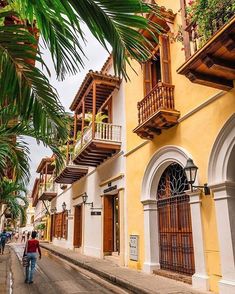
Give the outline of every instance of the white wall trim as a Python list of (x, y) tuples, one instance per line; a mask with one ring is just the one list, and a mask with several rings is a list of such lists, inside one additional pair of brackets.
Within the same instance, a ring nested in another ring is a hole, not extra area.
[(191, 116), (205, 107), (212, 103), (216, 100), (225, 95), (228, 92), (222, 91), (219, 92), (212, 96), (207, 99), (207, 100), (200, 104), (196, 107), (188, 112), (178, 119), (178, 121), (179, 123), (185, 120)]
[(208, 182), (210, 186), (219, 183), (224, 182), (227, 178), (227, 172), (228, 162), (232, 149), (235, 144), (235, 114), (233, 114), (225, 124), (219, 133), (213, 145), (210, 155), (208, 169)]
[[(181, 147), (176, 146), (172, 145), (168, 145), (161, 148), (154, 154), (146, 168), (142, 183), (141, 202), (148, 200), (155, 200), (156, 196), (157, 188), (159, 179), (163, 172), (171, 163), (175, 162), (185, 167), (187, 159), (192, 157), (186, 150)], [(153, 184), (154, 181), (154, 186)]]

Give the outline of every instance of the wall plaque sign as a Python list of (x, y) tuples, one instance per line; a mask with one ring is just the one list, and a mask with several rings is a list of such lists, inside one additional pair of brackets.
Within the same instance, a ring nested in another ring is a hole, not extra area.
[(130, 235), (130, 240), (129, 244), (130, 248), (129, 247), (130, 256), (130, 260), (137, 261), (138, 261), (138, 250), (139, 236), (137, 235)]
[(91, 215), (101, 215), (101, 211), (91, 211)]
[(113, 185), (115, 186), (110, 186), (102, 191), (104, 192), (102, 193), (107, 193), (117, 189), (117, 185)]

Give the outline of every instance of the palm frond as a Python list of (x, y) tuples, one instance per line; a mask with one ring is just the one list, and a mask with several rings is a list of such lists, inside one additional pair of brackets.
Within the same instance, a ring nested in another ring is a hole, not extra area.
[(44, 65), (44, 63), (37, 50), (31, 45), (35, 45), (37, 41), (35, 39), (22, 25), (15, 25), (7, 27), (7, 26), (0, 27), (0, 89), (0, 106), (4, 107), (6, 103), (9, 104), (15, 105), (17, 112), (21, 119), (26, 121), (30, 119), (35, 132), (43, 135), (48, 136), (55, 130), (59, 136), (63, 138), (67, 137), (64, 118), (64, 109), (59, 100), (55, 89), (53, 89), (45, 75), (29, 61), (37, 61)]
[(112, 46), (115, 72), (119, 75), (126, 77), (126, 64), (128, 61), (128, 57), (133, 58), (141, 62), (146, 60), (151, 54), (151, 43), (140, 33), (140, 29), (146, 30), (154, 36), (162, 29), (141, 15), (152, 12), (160, 16), (159, 10), (157, 5), (151, 5), (139, 0), (121, 0), (117, 1), (103, 0), (56, 0), (52, 1), (48, 0), (39, 0), (35, 1), (27, 0), (11, 0), (18, 3), (19, 11), (24, 19), (29, 19), (32, 24), (35, 19), (42, 38), (46, 46), (50, 51), (56, 68), (57, 76), (63, 79), (65, 74), (70, 73), (76, 73), (83, 64), (84, 51), (82, 46), (85, 39), (84, 34), (81, 28), (81, 22), (85, 23), (95, 37), (109, 52), (107, 43)]

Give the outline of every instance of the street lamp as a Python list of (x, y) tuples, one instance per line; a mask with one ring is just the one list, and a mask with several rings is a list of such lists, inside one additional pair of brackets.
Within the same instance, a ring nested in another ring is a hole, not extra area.
[(55, 207), (53, 208), (51, 208), (50, 211), (51, 213), (55, 213), (57, 210), (57, 208)]
[(62, 204), (62, 210), (65, 211), (66, 209), (66, 203), (64, 201)]
[(193, 185), (195, 181), (197, 173), (198, 167), (196, 166), (191, 158), (188, 158), (187, 160), (186, 167), (185, 165), (184, 169), (187, 179), (188, 183), (189, 183), (191, 188), (191, 192), (193, 192), (193, 188), (202, 188), (204, 190), (204, 194), (206, 195), (210, 195), (210, 190), (206, 183), (202, 186), (195, 186)]
[(62, 203), (62, 208), (63, 212), (68, 211), (66, 212), (71, 213), (71, 209), (66, 209), (67, 206), (65, 202)]
[(83, 203), (87, 205), (91, 205), (92, 209), (93, 207), (93, 202), (89, 203), (87, 203), (88, 196), (86, 192), (85, 191), (82, 195)]

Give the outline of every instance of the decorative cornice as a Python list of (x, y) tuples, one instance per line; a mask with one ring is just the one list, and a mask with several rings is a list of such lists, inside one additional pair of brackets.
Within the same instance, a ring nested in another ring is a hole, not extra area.
[(121, 173), (117, 175), (101, 182), (99, 185), (101, 187), (109, 183), (109, 182), (113, 182), (118, 180), (124, 177), (124, 175), (125, 174)]
[(157, 200), (155, 199), (147, 199), (145, 200), (141, 200), (141, 202), (144, 206), (147, 205), (153, 205), (157, 204)]

